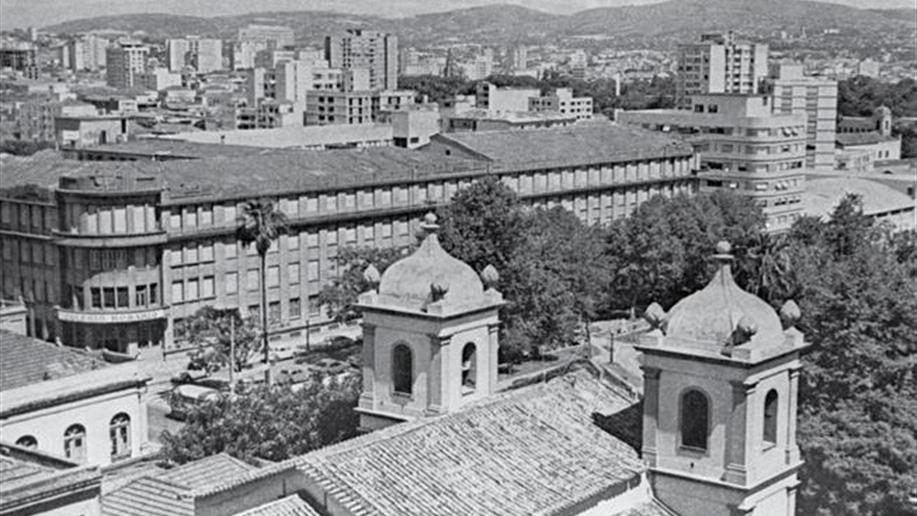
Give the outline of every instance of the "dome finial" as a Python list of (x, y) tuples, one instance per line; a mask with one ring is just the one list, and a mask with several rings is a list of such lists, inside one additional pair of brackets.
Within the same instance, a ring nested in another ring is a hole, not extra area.
[(423, 221), (420, 226), (427, 234), (434, 233), (441, 227), (437, 223), (437, 216), (432, 212), (428, 212), (424, 217)]

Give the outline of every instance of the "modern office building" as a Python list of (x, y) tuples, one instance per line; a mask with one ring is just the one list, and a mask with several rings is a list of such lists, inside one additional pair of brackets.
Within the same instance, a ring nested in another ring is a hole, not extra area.
[(391, 34), (359, 29), (350, 29), (342, 34), (326, 36), (324, 45), (325, 57), (331, 67), (347, 69), (361, 68), (369, 70), (369, 88), (375, 90), (397, 90), (398, 54), (398, 44), (397, 37)]
[(807, 118), (806, 135), (806, 167), (811, 170), (826, 171), (834, 168), (835, 162), (834, 156), (837, 127), (837, 81), (825, 78), (805, 76), (801, 65), (777, 65), (772, 72), (772, 76), (767, 82), (772, 91), (774, 101), (773, 108), (775, 113), (805, 113)]
[(207, 73), (223, 69), (223, 41), (218, 39), (202, 38), (196, 36), (188, 36), (184, 38), (172, 39), (166, 39), (166, 53), (168, 69), (173, 72), (180, 72), (187, 66), (192, 67), (200, 73)]
[(66, 59), (61, 59), (66, 62), (65, 66), (70, 70), (75, 72), (84, 70), (95, 71), (106, 67), (106, 50), (110, 42), (108, 39), (92, 34), (88, 34), (81, 37), (72, 39), (65, 44), (62, 48), (62, 54), (66, 54)]
[(400, 90), (396, 91), (380, 90), (326, 91), (317, 90), (308, 92), (306, 100), (305, 125), (358, 124), (369, 124), (379, 121), (381, 111), (393, 111), (402, 110), (414, 104), (416, 92), (412, 90)]
[(761, 82), (766, 78), (768, 71), (768, 48), (766, 44), (744, 42), (739, 40), (733, 32), (702, 34), (699, 42), (679, 45), (677, 52), (676, 96), (676, 108), (689, 109), (692, 104), (690, 99), (691, 95), (713, 93), (759, 93)]
[(237, 41), (242, 42), (255, 42), (264, 44), (269, 47), (280, 48), (291, 47), (295, 45), (295, 35), (292, 28), (281, 26), (252, 24), (238, 29), (237, 36)]
[[(237, 307), (245, 313), (260, 311), (258, 259), (252, 247), (241, 244), (235, 235), (236, 220), (246, 199), (272, 198), (290, 220), (291, 233), (281, 237), (268, 253), (267, 276), (268, 306), (273, 335), (295, 336), (327, 321), (316, 298), (322, 286), (338, 274), (336, 257), (343, 246), (391, 247), (412, 244), (419, 217), (483, 175), (496, 173), (527, 202), (538, 205), (567, 207), (588, 223), (603, 223), (628, 214), (652, 195), (695, 191), (695, 160), (692, 147), (661, 134), (606, 124), (555, 129), (438, 135), (418, 152), (391, 147), (323, 151), (249, 150), (234, 153), (231, 145), (174, 142), (177, 148), (170, 153), (159, 139), (144, 153), (143, 142), (127, 143), (131, 151), (117, 155), (118, 145), (99, 147), (100, 153), (83, 156), (119, 160), (115, 162), (6, 158), (0, 170), (0, 233), (3, 251), (3, 297), (25, 299), (31, 334), (43, 338), (59, 337), (72, 346), (100, 345), (128, 353), (147, 346), (164, 346), (166, 352), (180, 348), (181, 336), (173, 335), (177, 320), (190, 316), (203, 305)], [(197, 147), (200, 159), (177, 159), (181, 153), (192, 157)]]
[(138, 41), (126, 40), (121, 40), (108, 47), (106, 51), (106, 81), (108, 85), (117, 88), (131, 88), (135, 86), (136, 75), (147, 70), (147, 61), (150, 51), (149, 47)]
[(27, 42), (9, 41), (3, 41), (0, 45), (0, 69), (9, 69), (21, 73), (23, 77), (34, 79), (38, 79), (38, 72), (37, 49), (35, 45)]
[(546, 95), (533, 97), (529, 99), (529, 111), (538, 112), (547, 112), (558, 113), (562, 115), (570, 115), (576, 118), (576, 120), (589, 120), (593, 118), (593, 98), (588, 96), (580, 97), (574, 97), (572, 89), (568, 88), (557, 88), (553, 93)]
[(767, 228), (771, 231), (785, 231), (803, 213), (802, 196), (805, 182), (806, 114), (773, 114), (769, 95), (709, 94), (691, 96), (691, 110), (668, 109), (618, 112), (617, 121), (623, 124), (632, 124), (681, 136), (696, 147), (701, 161), (700, 184), (701, 190), (728, 188), (752, 197), (762, 209), (767, 218)]

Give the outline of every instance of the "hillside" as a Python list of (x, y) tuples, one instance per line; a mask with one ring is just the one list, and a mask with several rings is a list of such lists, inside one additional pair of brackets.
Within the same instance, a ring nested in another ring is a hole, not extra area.
[(157, 14), (110, 16), (71, 21), (44, 28), (48, 32), (69, 33), (106, 29), (144, 32), (152, 38), (174, 37), (195, 34), (227, 38), (233, 36), (238, 28), (251, 23), (277, 24), (293, 27), (300, 43), (319, 43), (324, 34), (353, 27), (369, 27), (397, 34), (405, 46), (452, 42), (457, 43), (503, 44), (549, 42), (577, 36), (596, 36), (651, 48), (666, 47), (705, 31), (732, 29), (750, 37), (765, 38), (780, 30), (796, 33), (804, 28), (811, 35), (827, 29), (836, 29), (870, 38), (893, 32), (914, 30), (917, 26), (914, 10), (863, 10), (836, 4), (802, 0), (669, 0), (658, 4), (591, 9), (568, 16), (550, 14), (516, 5), (504, 4), (469, 8), (402, 18), (386, 18), (326, 11), (271, 12), (209, 18)]

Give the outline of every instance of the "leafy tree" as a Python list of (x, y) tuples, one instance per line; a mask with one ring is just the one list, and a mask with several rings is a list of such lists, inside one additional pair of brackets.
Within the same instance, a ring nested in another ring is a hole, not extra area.
[(324, 382), (317, 377), (294, 388), (288, 385), (268, 387), (262, 386), (244, 390), (235, 395), (224, 395), (217, 401), (203, 404), (191, 410), (183, 427), (175, 433), (164, 431), (161, 438), (163, 444), (162, 455), (167, 461), (182, 464), (218, 453), (225, 452), (237, 458), (250, 462), (257, 458), (278, 461), (356, 436), (359, 418), (354, 409), (358, 400), (361, 383), (358, 374), (349, 374), (342, 377), (331, 378)]
[(409, 246), (396, 248), (344, 247), (338, 254), (336, 258), (340, 275), (333, 279), (331, 283), (323, 287), (318, 296), (318, 300), (326, 309), (329, 316), (337, 322), (348, 322), (359, 317), (360, 313), (354, 306), (360, 294), (369, 290), (372, 286), (364, 276), (364, 272), (369, 265), (373, 265), (380, 273), (384, 272), (390, 265), (411, 251)]
[(22, 156), (30, 156), (42, 150), (55, 148), (55, 142), (21, 141), (22, 140), (3, 139), (0, 143), (0, 153), (7, 153)]
[[(264, 199), (260, 200), (247, 202), (243, 205), (236, 234), (241, 243), (253, 243), (260, 258), (261, 312), (261, 325), (263, 342), (264, 362), (267, 366), (270, 362), (269, 343), (268, 334), (266, 280), (266, 255), (271, 246), (287, 228), (286, 216), (276, 208), (270, 200)], [(271, 377), (269, 366), (265, 370), (265, 379), (269, 386)]]
[[(237, 309), (221, 310), (207, 306), (198, 310), (193, 316), (183, 320), (181, 327), (177, 329), (189, 343), (198, 347), (195, 359), (202, 363), (207, 370), (211, 371), (234, 364), (236, 371), (241, 371), (257, 351), (259, 334), (257, 322), (252, 318), (242, 318)], [(235, 343), (230, 343), (234, 333)], [(231, 356), (231, 351), (234, 347), (234, 356)]]

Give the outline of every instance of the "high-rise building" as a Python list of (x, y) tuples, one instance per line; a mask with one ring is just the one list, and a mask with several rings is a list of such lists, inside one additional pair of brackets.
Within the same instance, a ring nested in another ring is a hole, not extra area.
[(679, 45), (677, 57), (678, 64), (676, 80), (676, 107), (684, 109), (691, 107), (690, 95), (713, 93), (759, 93), (761, 81), (767, 77), (768, 48), (766, 44), (754, 44), (738, 40), (733, 32), (702, 34), (699, 42)]
[(356, 68), (367, 68), (370, 72), (370, 89), (397, 90), (398, 52), (398, 44), (396, 36), (384, 33), (359, 29), (349, 29), (344, 34), (325, 36), (325, 57), (329, 62), (330, 66), (347, 69)]
[(785, 231), (803, 214), (802, 195), (805, 183), (806, 113), (773, 113), (769, 95), (726, 94), (708, 94), (691, 96), (691, 110), (675, 109), (625, 111), (617, 113), (617, 121), (623, 124), (637, 124), (649, 129), (682, 134), (695, 146), (701, 161), (700, 190), (729, 189), (750, 197), (763, 209), (768, 231)]
[(5, 41), (0, 44), (0, 68), (8, 68), (22, 73), (24, 77), (31, 78), (38, 78), (37, 49), (34, 44), (25, 42), (11, 41), (9, 42)]
[(92, 34), (88, 34), (82, 37), (75, 38), (67, 42), (62, 48), (62, 53), (66, 53), (66, 58), (62, 58), (63, 66), (75, 72), (84, 70), (95, 71), (106, 66), (106, 49), (110, 43), (108, 39)]
[(817, 77), (805, 76), (801, 65), (778, 65), (773, 71), (769, 84), (773, 91), (773, 108), (775, 113), (805, 113), (807, 117), (806, 136), (806, 167), (811, 170), (832, 170), (835, 164), (834, 160), (837, 120), (837, 108), (838, 86), (836, 80)]
[(209, 73), (223, 68), (222, 41), (218, 39), (201, 38), (196, 36), (189, 36), (185, 38), (167, 40), (167, 66), (171, 72), (179, 72), (186, 66), (192, 66), (200, 73)]
[(468, 80), (477, 81), (484, 80), (492, 74), (493, 70), (493, 60), (487, 54), (476, 56), (472, 61), (462, 64), (464, 75)]
[(523, 70), (527, 69), (528, 65), (527, 47), (524, 45), (519, 45), (513, 49), (512, 64), (513, 70)]
[(134, 86), (136, 74), (146, 71), (147, 60), (149, 53), (149, 48), (138, 41), (130, 40), (122, 40), (108, 47), (106, 54), (106, 81), (109, 86), (120, 88), (130, 88)]
[(240, 42), (255, 42), (267, 44), (271, 44), (277, 48), (291, 47), (295, 45), (295, 35), (293, 29), (289, 27), (251, 24), (246, 27), (238, 29), (237, 40)]

